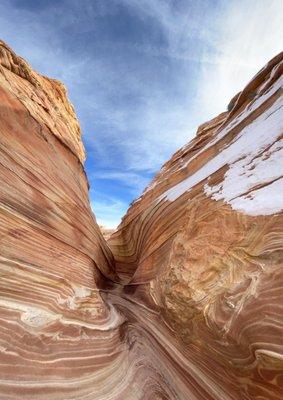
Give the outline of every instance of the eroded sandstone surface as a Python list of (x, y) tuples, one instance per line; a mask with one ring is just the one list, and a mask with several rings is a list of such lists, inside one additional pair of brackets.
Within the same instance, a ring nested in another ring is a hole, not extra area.
[(133, 203), (116, 232), (104, 232), (105, 240), (89, 207), (87, 179), (83, 168), (84, 152), (79, 125), (63, 85), (36, 73), (4, 43), (0, 41), (0, 275), (0, 399), (66, 400), (151, 399), (280, 400), (283, 396), (283, 340), (282, 203), (282, 159), (283, 107), (282, 85), (283, 53), (270, 61), (230, 103), (227, 111), (201, 126), (193, 140), (173, 155), (138, 199)]

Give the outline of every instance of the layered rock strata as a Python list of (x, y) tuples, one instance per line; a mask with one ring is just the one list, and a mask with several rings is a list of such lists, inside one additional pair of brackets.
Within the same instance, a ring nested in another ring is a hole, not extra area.
[[(283, 386), (282, 317), (282, 146), (283, 118), (282, 105), (282, 53), (270, 61), (230, 103), (226, 112), (200, 127), (195, 138), (175, 154), (163, 167), (141, 197), (134, 202), (118, 229), (106, 242), (90, 209), (88, 197), (88, 184), (83, 168), (84, 152), (78, 122), (61, 83), (38, 75), (4, 43), (0, 41), (0, 275), (0, 400), (26, 399), (85, 400), (214, 399), (218, 400), (281, 399)], [(104, 232), (106, 239), (111, 232)]]
[[(110, 382), (101, 383), (103, 375), (107, 376), (110, 363), (114, 369), (113, 359), (118, 359), (120, 340), (119, 332), (112, 330), (121, 323), (119, 314), (102, 300), (97, 287), (105, 274), (114, 280), (116, 275), (113, 269), (113, 257), (96, 223), (89, 204), (87, 180), (83, 169), (84, 149), (81, 141), (79, 125), (72, 107), (67, 99), (65, 88), (61, 83), (41, 76), (32, 71), (28, 65), (1, 41), (0, 49), (0, 252), (0, 398), (4, 400), (17, 399), (79, 399), (86, 392), (92, 393), (96, 384), (98, 398), (103, 398), (102, 393), (112, 388)], [(113, 390), (116, 382), (114, 377)]]
[[(176, 399), (280, 399), (283, 395), (283, 315), (282, 310), (283, 278), (282, 259), (283, 225), (282, 215), (283, 203), (283, 156), (282, 145), (283, 123), (283, 54), (279, 54), (266, 65), (230, 103), (227, 111), (200, 127), (195, 138), (175, 154), (163, 167), (139, 199), (131, 206), (118, 229), (111, 237), (109, 243), (115, 258), (117, 271), (125, 285), (123, 297), (149, 307), (153, 313), (158, 312), (160, 336), (166, 324), (171, 330), (172, 335), (180, 338), (182, 344), (174, 344), (174, 351), (166, 342), (167, 332), (162, 338), (168, 356), (180, 369), (174, 373), (183, 378), (186, 388), (176, 393)], [(140, 323), (146, 326), (144, 317)]]

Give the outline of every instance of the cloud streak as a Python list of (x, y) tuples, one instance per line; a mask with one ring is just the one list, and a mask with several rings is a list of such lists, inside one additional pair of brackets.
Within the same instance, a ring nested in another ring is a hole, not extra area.
[(108, 226), (115, 225), (134, 197), (138, 196), (153, 174), (174, 151), (192, 138), (198, 125), (225, 109), (229, 101), (270, 58), (280, 51), (280, 39), (283, 35), (281, 19), (283, 4), (281, 0), (197, 0), (138, 0), (78, 1), (27, 0), (15, 1), (3, 0), (0, 4), (0, 34), (17, 52), (27, 59), (39, 72), (62, 80), (67, 86), (81, 123), (88, 156), (86, 167), (91, 186), (90, 197), (99, 222)]

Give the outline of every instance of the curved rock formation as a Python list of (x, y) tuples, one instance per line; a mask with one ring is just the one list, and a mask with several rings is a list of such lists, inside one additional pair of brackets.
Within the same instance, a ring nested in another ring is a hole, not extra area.
[[(171, 359), (175, 359), (175, 374), (183, 377), (187, 388), (177, 392), (176, 399), (278, 399), (283, 397), (283, 354), (282, 309), (283, 279), (282, 262), (283, 224), (282, 216), (283, 202), (283, 156), (282, 145), (283, 123), (283, 91), (282, 86), (283, 54), (279, 54), (258, 73), (241, 93), (232, 100), (227, 111), (200, 127), (195, 138), (175, 154), (164, 166), (140, 198), (136, 200), (125, 216), (117, 232), (113, 234), (109, 242), (116, 261), (117, 271), (126, 286), (123, 296), (158, 311), (162, 324), (168, 324), (174, 335), (182, 339), (178, 354), (171, 348), (169, 352)], [(164, 333), (163, 340), (165, 345), (168, 333)]]
[[(90, 208), (88, 197), (88, 184), (82, 165), (84, 151), (80, 136), (80, 129), (72, 107), (66, 97), (65, 89), (61, 83), (38, 75), (20, 58), (1, 41), (0, 46), (0, 180), (0, 275), (0, 399), (46, 399), (79, 398), (84, 391), (93, 391), (93, 385), (102, 379), (95, 374), (98, 369), (104, 375), (119, 349), (119, 333), (113, 333), (113, 328), (121, 323), (120, 318), (116, 311), (105, 304), (100, 295), (97, 286), (105, 274), (116, 280), (112, 255), (96, 223)], [(105, 382), (100, 391), (108, 390), (109, 383)]]
[(90, 209), (88, 197), (88, 185), (83, 167), (84, 153), (78, 122), (61, 83), (38, 75), (4, 43), (0, 41), (0, 181), (1, 185), (0, 198), (0, 400), (98, 400), (115, 399), (128, 400), (151, 399), (280, 400), (283, 392), (282, 309), (283, 282), (282, 271), (282, 146), (283, 116), (282, 75), (283, 53), (270, 61), (230, 103), (227, 111), (200, 127), (195, 138), (175, 154), (163, 167), (141, 197), (132, 204), (118, 229), (106, 242)]

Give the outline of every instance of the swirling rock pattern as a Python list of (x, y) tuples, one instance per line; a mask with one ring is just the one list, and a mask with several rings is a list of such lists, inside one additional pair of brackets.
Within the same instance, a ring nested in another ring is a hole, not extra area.
[(282, 311), (283, 284), (282, 269), (282, 134), (283, 130), (282, 77), (283, 53), (270, 61), (230, 103), (227, 111), (200, 127), (195, 138), (175, 154), (163, 167), (141, 197), (133, 203), (116, 232), (104, 232), (104, 238), (90, 209), (88, 197), (88, 184), (83, 168), (84, 154), (79, 125), (62, 83), (38, 75), (4, 43), (0, 41), (0, 178), (1, 182), (0, 201), (0, 400), (60, 400), (153, 399), (280, 400), (283, 392)]
[(35, 74), (25, 61), (15, 55), (2, 41), (0, 47), (0, 178), (1, 182), (0, 199), (0, 368), (0, 399), (43, 399), (82, 398), (85, 393), (92, 393), (97, 384), (98, 398), (103, 398), (103, 393), (110, 388), (109, 382), (101, 383), (103, 376), (107, 377), (109, 365), (114, 368), (115, 363), (121, 362), (119, 332), (113, 328), (121, 324), (122, 319), (113, 307), (107, 306), (100, 296), (97, 286), (105, 274), (115, 280), (116, 274), (113, 268), (113, 257), (96, 223), (90, 208), (88, 198), (88, 185), (82, 165), (84, 151), (80, 136), (80, 129), (72, 107), (68, 101), (62, 84)]
[(117, 271), (125, 285), (125, 297), (158, 311), (159, 319), (170, 327), (172, 335), (181, 339), (182, 344), (175, 344), (159, 326), (161, 338), (156, 335), (156, 340), (163, 343), (175, 365), (169, 369), (185, 381), (185, 387), (170, 397), (184, 399), (283, 399), (283, 361), (282, 304), (283, 286), (282, 263), (283, 224), (281, 211), (283, 207), (283, 158), (282, 145), (283, 123), (283, 104), (282, 87), (283, 53), (268, 63), (252, 80), (243, 91), (233, 98), (227, 111), (200, 127), (195, 138), (175, 154), (164, 166), (140, 198), (136, 200), (125, 216), (117, 232), (112, 235), (109, 242), (116, 261)]

